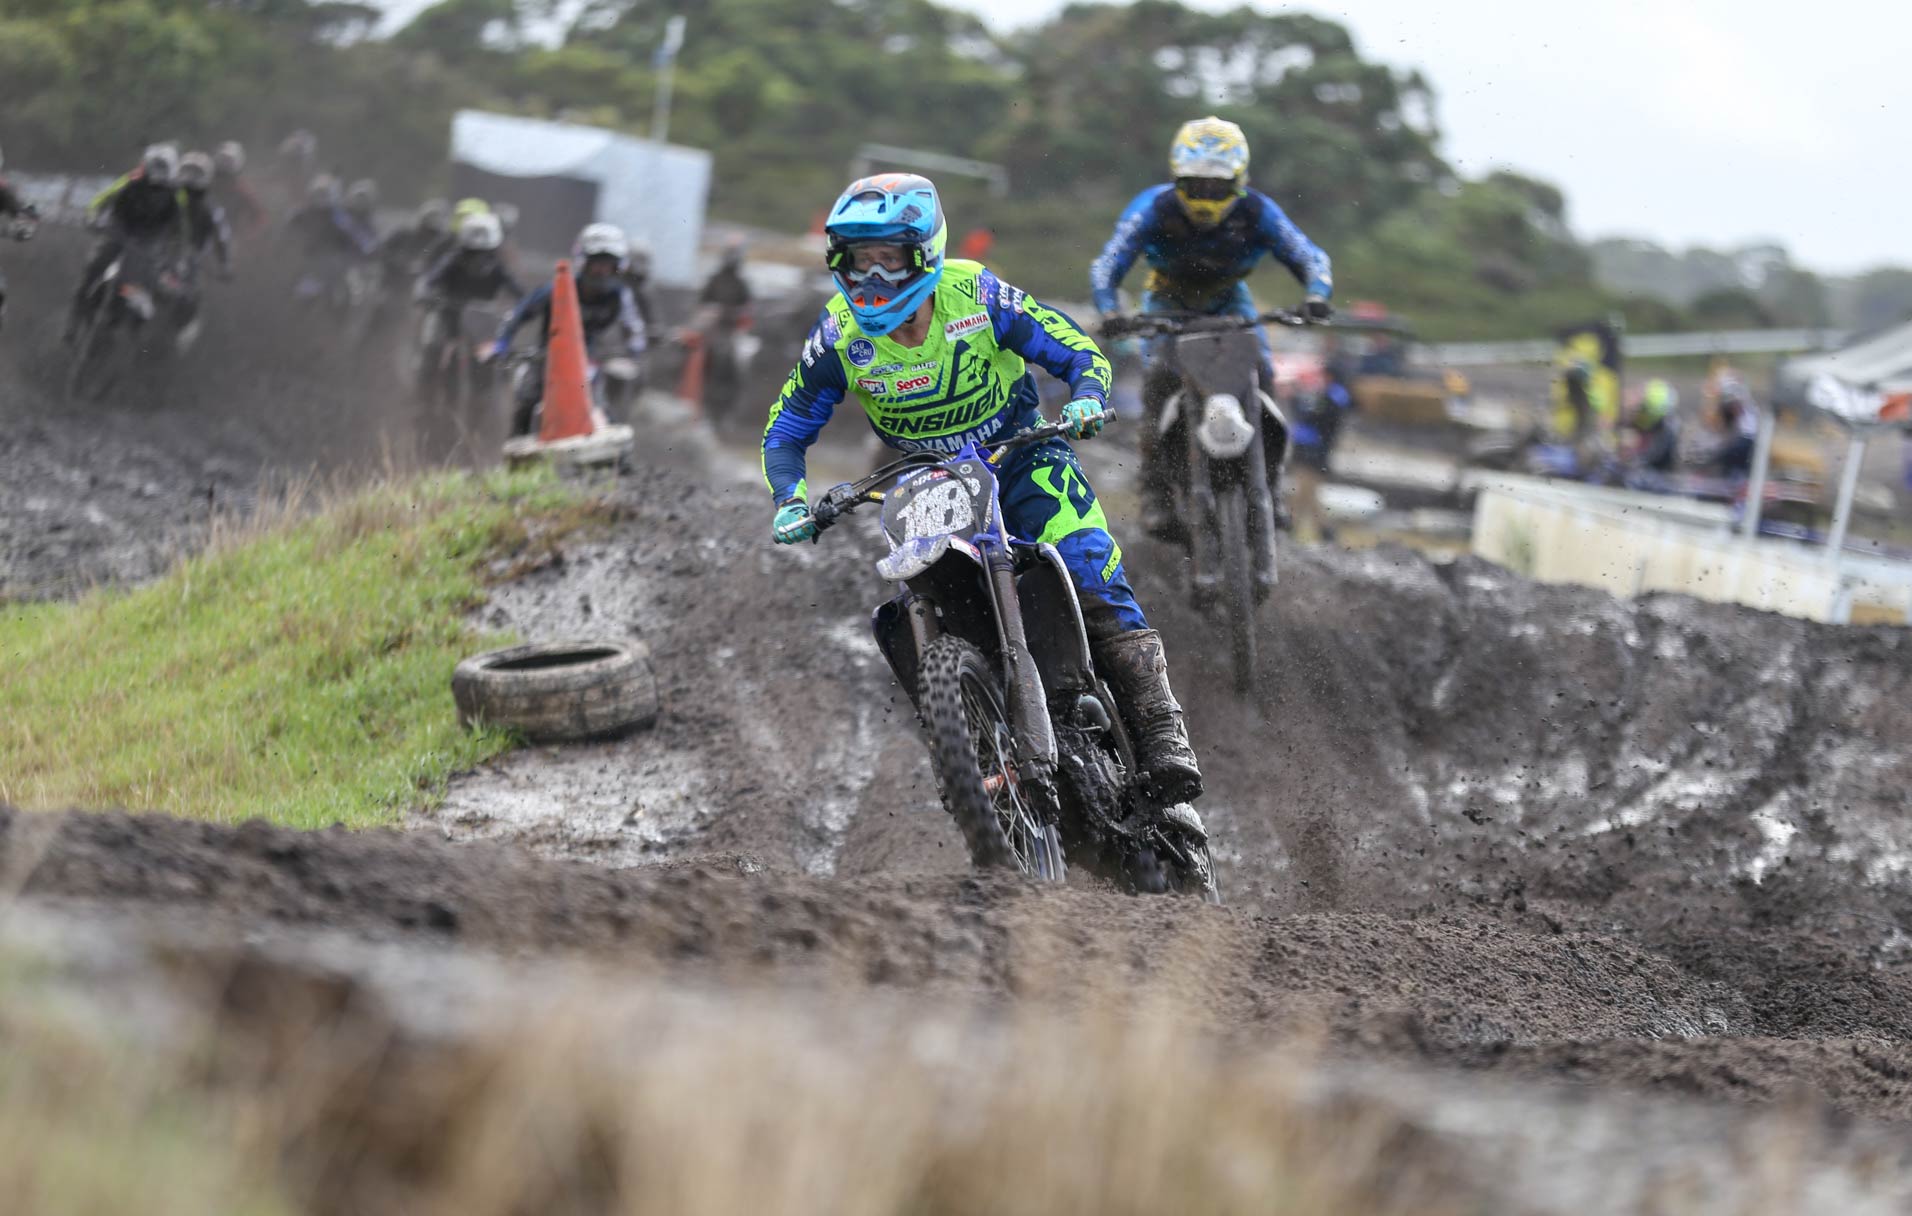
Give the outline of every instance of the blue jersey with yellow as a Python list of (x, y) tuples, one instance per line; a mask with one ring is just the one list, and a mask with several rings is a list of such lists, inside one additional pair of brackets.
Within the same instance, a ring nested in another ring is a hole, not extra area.
[(1286, 266), (1312, 297), (1332, 298), (1332, 263), (1265, 193), (1248, 189), (1218, 224), (1201, 226), (1188, 218), (1171, 183), (1143, 190), (1124, 210), (1100, 256), (1091, 265), (1091, 283), (1095, 307), (1104, 313), (1117, 311), (1117, 289), (1137, 260), (1145, 258), (1151, 270), (1146, 289), (1152, 295), (1176, 308), (1208, 313), (1233, 299), (1237, 287), (1266, 255)]

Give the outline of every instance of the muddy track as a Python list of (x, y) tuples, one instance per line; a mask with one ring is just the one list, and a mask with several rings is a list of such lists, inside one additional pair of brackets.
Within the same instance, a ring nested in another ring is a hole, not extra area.
[[(245, 516), (259, 499), (292, 483), (356, 479), (464, 454), (437, 439), (423, 440), (418, 412), (395, 387), (397, 364), (385, 342), (349, 352), (331, 339), (329, 327), (294, 306), (284, 265), (241, 259), (235, 282), (207, 284), (204, 295), (205, 334), (193, 351), (100, 402), (67, 405), (61, 395), (67, 356), (58, 339), (68, 300), (86, 255), (86, 243), (72, 231), (48, 229), (34, 243), (5, 250), (10, 300), (6, 330), (0, 334), (0, 599), (64, 597), (91, 585), (146, 580), (201, 542), (211, 519), (222, 514)], [(504, 420), (485, 416), (471, 418), (473, 449), (495, 441)]]
[[(1912, 1119), (1912, 823), (1904, 815), (1912, 771), (1912, 637), (1903, 631), (1828, 628), (1665, 596), (1627, 604), (1594, 593), (1539, 586), (1470, 559), (1442, 566), (1402, 550), (1290, 552), (1265, 625), (1264, 702), (1246, 705), (1228, 692), (1226, 653), (1182, 602), (1178, 556), (1118, 526), (1144, 603), (1163, 632), (1204, 765), (1227, 910), (967, 875), (959, 838), (940, 813), (912, 716), (867, 636), (867, 610), (882, 593), (861, 522), (789, 551), (765, 541), (766, 499), (743, 461), (658, 413), (615, 523), (495, 594), (479, 621), (541, 637), (603, 632), (651, 644), (664, 705), (657, 728), (620, 743), (518, 752), (454, 782), (445, 806), (404, 832), (297, 834), (114, 815), (0, 818), (0, 887), (51, 908), (226, 927), (264, 926), (518, 957), (577, 954), (658, 976), (850, 987), (985, 1005), (1169, 994), (1224, 1040), (1262, 1043), (1314, 1026), (1342, 1058), (1422, 1061), (1448, 1071), (1739, 1102), (1782, 1103), (1803, 1092), (1852, 1117)], [(243, 494), (268, 458), (338, 429), (325, 410), (366, 404), (329, 381), (324, 398), (285, 393), (286, 430), (260, 422), (250, 389), (108, 428), (129, 454), (104, 463), (100, 509), (110, 524), (140, 459), (183, 468), (143, 510), (200, 510), (186, 485), (220, 459)], [(23, 507), (6, 500), (5, 593), (46, 592), (49, 569), (116, 578), (164, 559), (152, 529), (132, 527), (137, 561), (104, 543), (19, 557)], [(0, 461), (87, 467), (71, 421), (30, 402)], [(1090, 452), (1117, 485), (1120, 447)]]

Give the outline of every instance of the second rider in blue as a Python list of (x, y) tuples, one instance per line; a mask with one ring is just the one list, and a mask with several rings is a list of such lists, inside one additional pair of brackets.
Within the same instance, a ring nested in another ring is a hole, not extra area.
[[(1247, 185), (1249, 147), (1237, 124), (1211, 116), (1182, 125), (1169, 151), (1172, 181), (1147, 188), (1128, 205), (1090, 273), (1096, 311), (1106, 316), (1119, 310), (1118, 288), (1137, 260), (1146, 259), (1150, 268), (1141, 305), (1143, 313), (1191, 312), (1205, 315), (1254, 317), (1259, 314), (1245, 280), (1264, 257), (1272, 256), (1292, 273), (1306, 292), (1305, 312), (1313, 319), (1326, 321), (1332, 314), (1333, 279), (1330, 258), (1305, 235), (1269, 196)], [(1176, 384), (1162, 339), (1150, 345), (1144, 383), (1144, 424), (1141, 436), (1144, 528), (1154, 535), (1172, 539), (1181, 533), (1173, 512), (1170, 476), (1156, 448), (1157, 421)], [(1262, 347), (1262, 391), (1274, 393), (1274, 369), (1266, 334), (1256, 331)], [(1269, 469), (1270, 487), (1279, 505), (1278, 470)]]

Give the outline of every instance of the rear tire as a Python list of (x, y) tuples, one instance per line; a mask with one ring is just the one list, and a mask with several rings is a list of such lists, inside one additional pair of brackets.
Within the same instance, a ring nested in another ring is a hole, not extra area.
[(1253, 692), (1256, 680), (1257, 645), (1256, 632), (1256, 600), (1252, 555), (1249, 544), (1246, 495), (1240, 487), (1231, 487), (1218, 495), (1217, 508), (1224, 595), (1223, 607), (1226, 615), (1234, 668), (1234, 685), (1237, 693)]
[(1014, 740), (999, 679), (980, 651), (968, 641), (946, 635), (932, 640), (920, 663), (920, 703), (934, 769), (945, 805), (961, 833), (976, 868), (1011, 867), (1042, 880), (1062, 881), (1066, 873), (1055, 826), (1040, 822), (1029, 791), (1020, 786), (1013, 759)]

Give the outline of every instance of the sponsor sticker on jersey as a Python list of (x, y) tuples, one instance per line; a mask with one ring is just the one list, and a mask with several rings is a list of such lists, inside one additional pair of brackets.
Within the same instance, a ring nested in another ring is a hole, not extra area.
[(981, 329), (989, 324), (988, 313), (978, 313), (950, 321), (945, 326), (946, 338), (951, 339), (959, 338)]
[(1025, 307), (1025, 292), (999, 281), (997, 293), (998, 305), (1001, 309), (1012, 311), (1018, 314), (1024, 313)]
[(876, 378), (863, 377), (856, 380), (856, 387), (861, 391), (873, 394), (883, 394), (888, 392), (888, 385), (886, 381)]
[(833, 346), (841, 339), (841, 330), (835, 315), (826, 312), (821, 324), (824, 342), (828, 345)]
[(869, 368), (869, 374), (873, 376), (881, 376), (893, 374), (902, 371), (904, 365), (900, 362), (891, 362)]
[(934, 375), (921, 375), (897, 381), (895, 388), (897, 393), (907, 393), (930, 387), (934, 382)]
[(851, 342), (846, 350), (850, 363), (859, 368), (867, 368), (874, 362), (876, 355), (876, 349), (873, 343), (867, 339), (860, 338)]
[(934, 372), (939, 366), (939, 361), (935, 360), (929, 360), (924, 362), (913, 365), (908, 369), (912, 374), (926, 372)]

